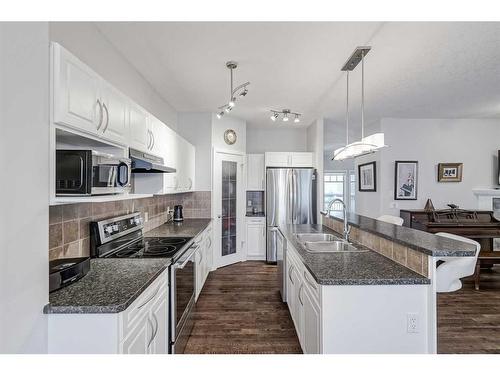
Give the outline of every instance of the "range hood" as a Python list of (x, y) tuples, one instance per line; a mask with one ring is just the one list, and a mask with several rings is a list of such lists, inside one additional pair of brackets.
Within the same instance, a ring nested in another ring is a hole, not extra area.
[(141, 151), (130, 148), (131, 170), (132, 173), (172, 173), (176, 172), (176, 168), (169, 167), (164, 165), (164, 159), (160, 157), (145, 153)]

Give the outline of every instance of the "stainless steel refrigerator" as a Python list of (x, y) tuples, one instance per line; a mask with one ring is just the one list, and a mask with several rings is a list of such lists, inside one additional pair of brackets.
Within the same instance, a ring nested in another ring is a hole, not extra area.
[(276, 263), (283, 260), (277, 258), (278, 241), (276, 229), (279, 225), (295, 224), (314, 224), (317, 222), (316, 205), (316, 170), (312, 168), (267, 168), (266, 173), (266, 209), (267, 231), (267, 240), (266, 259), (268, 263)]

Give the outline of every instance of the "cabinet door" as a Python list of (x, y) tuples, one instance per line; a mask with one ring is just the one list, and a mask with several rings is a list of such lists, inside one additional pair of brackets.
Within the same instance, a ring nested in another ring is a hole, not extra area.
[(128, 99), (123, 95), (111, 86), (107, 84), (103, 84), (101, 93), (104, 111), (104, 118), (102, 128), (101, 126), (102, 137), (114, 142), (126, 145), (128, 144), (128, 135), (129, 131), (128, 124)]
[(166, 125), (159, 120), (152, 116), (150, 116), (150, 123), (149, 127), (151, 132), (152, 141), (151, 148), (151, 153), (163, 157), (165, 160), (166, 149), (167, 145), (165, 141), (167, 137), (167, 129)]
[(148, 351), (152, 354), (168, 354), (169, 335), (168, 330), (168, 299), (166, 294), (163, 294), (154, 304), (151, 309), (151, 318), (153, 329), (151, 337), (151, 343)]
[(96, 134), (98, 130), (102, 127), (104, 114), (102, 104), (100, 98), (100, 88), (101, 78), (87, 66), (66, 50), (56, 43), (52, 43), (53, 67), (54, 122), (72, 127), (91, 134)]
[(313, 296), (307, 287), (303, 287), (300, 297), (302, 302), (301, 306), (303, 311), (302, 318), (302, 335), (301, 340), (303, 349), (306, 354), (320, 354), (321, 326), (320, 307), (316, 302)]
[(296, 320), (297, 315), (296, 312), (296, 307), (298, 302), (296, 299), (296, 294), (297, 294), (296, 290), (298, 285), (297, 284), (298, 280), (297, 279), (297, 271), (295, 266), (292, 262), (288, 260), (287, 263), (287, 302), (290, 314), (295, 325), (297, 327)]
[(264, 154), (248, 154), (247, 157), (247, 190), (264, 190), (264, 171), (265, 167), (264, 162)]
[(180, 136), (176, 134), (177, 144), (177, 157), (176, 155), (177, 163), (177, 185), (176, 190), (179, 192), (183, 192), (194, 191), (195, 159), (195, 149), (193, 145)]
[(153, 142), (149, 126), (148, 116), (147, 112), (137, 105), (132, 103), (131, 104), (129, 110), (129, 144), (131, 148), (137, 149), (146, 152), (150, 152), (150, 149)]
[(285, 152), (266, 152), (265, 155), (265, 164), (266, 166), (275, 167), (288, 167), (290, 164), (290, 154)]
[(257, 224), (247, 223), (247, 257), (254, 259), (265, 259), (265, 225), (261, 224)]
[(152, 331), (152, 324), (148, 313), (141, 319), (135, 327), (124, 340), (122, 343), (121, 353), (126, 354), (147, 354), (149, 351), (148, 345), (151, 337)]
[(296, 152), (290, 154), (290, 166), (293, 167), (313, 167), (313, 154), (309, 152)]

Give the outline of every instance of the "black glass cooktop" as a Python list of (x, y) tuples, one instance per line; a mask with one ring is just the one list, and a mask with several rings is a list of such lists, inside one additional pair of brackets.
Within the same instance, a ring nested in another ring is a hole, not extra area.
[(108, 255), (108, 257), (117, 258), (148, 258), (171, 257), (185, 245), (191, 238), (189, 237), (172, 237), (168, 238), (162, 237), (145, 237), (113, 253)]

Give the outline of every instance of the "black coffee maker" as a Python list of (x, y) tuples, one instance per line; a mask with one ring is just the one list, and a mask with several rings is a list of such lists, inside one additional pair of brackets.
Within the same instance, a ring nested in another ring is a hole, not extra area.
[(183, 215), (182, 211), (183, 207), (182, 205), (175, 205), (174, 208), (174, 212), (173, 221), (176, 222), (182, 222), (183, 220)]

